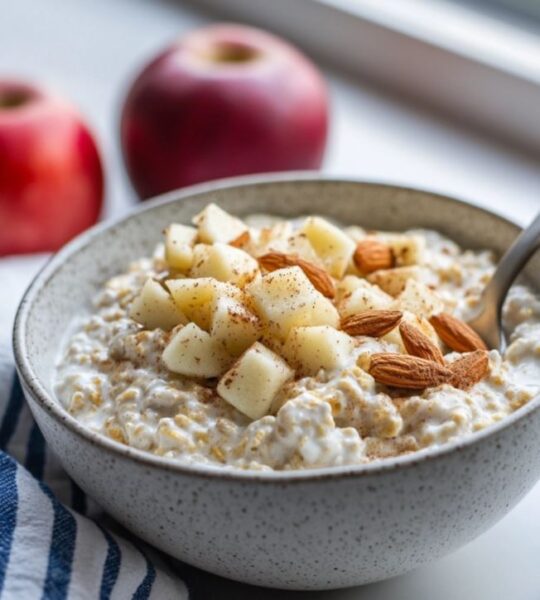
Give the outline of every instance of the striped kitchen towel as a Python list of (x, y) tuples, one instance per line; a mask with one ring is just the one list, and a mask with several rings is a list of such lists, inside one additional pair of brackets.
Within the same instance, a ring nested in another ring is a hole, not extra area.
[(20, 384), (14, 370), (11, 346), (9, 341), (14, 312), (23, 289), (43, 259), (19, 259), (0, 260), (0, 599), (5, 600), (40, 600), (137, 599), (155, 598), (161, 600), (188, 598), (187, 588), (181, 579), (172, 574), (160, 554), (120, 531), (63, 471), (57, 459), (49, 450), (24, 400)]

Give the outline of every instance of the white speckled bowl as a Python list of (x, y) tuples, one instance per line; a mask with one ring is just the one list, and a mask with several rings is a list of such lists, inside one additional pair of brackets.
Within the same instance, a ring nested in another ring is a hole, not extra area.
[[(322, 179), (297, 175), (233, 180), (171, 193), (147, 205), (120, 222), (98, 226), (74, 240), (55, 256), (33, 282), (20, 307), (14, 333), (16, 361), (28, 402), (46, 439), (77, 483), (125, 526), (155, 546), (184, 561), (229, 578), (260, 585), (298, 589), (323, 589), (361, 584), (394, 576), (460, 547), (491, 526), (515, 505), (540, 476), (540, 399), (536, 399), (494, 427), (445, 446), (363, 466), (280, 473), (225, 472), (215, 468), (187, 466), (129, 448), (83, 428), (57, 403), (50, 386), (61, 337), (71, 319), (86, 307), (104, 280), (123, 270), (130, 260), (149, 253), (169, 221), (186, 221), (211, 200), (237, 215), (263, 211), (289, 216), (315, 212), (375, 229), (401, 229), (419, 226), (438, 229), (468, 247), (505, 249), (518, 232), (517, 226), (487, 212), (452, 199), (417, 190), (359, 182)], [(540, 257), (528, 267), (531, 280), (540, 285)]]

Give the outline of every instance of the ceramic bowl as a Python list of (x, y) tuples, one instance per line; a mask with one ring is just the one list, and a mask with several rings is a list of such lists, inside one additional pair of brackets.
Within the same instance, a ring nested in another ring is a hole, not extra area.
[[(392, 577), (456, 549), (486, 530), (512, 508), (540, 477), (540, 399), (536, 399), (493, 427), (447, 445), (366, 465), (275, 473), (234, 472), (208, 467), (189, 466), (132, 449), (85, 429), (63, 409), (50, 389), (54, 366), (65, 329), (73, 317), (89, 307), (90, 300), (106, 278), (122, 271), (132, 259), (149, 253), (160, 238), (162, 229), (171, 221), (185, 222), (210, 201), (237, 215), (265, 211), (285, 216), (318, 213), (367, 228), (401, 230), (412, 227), (436, 228), (466, 247), (505, 250), (520, 228), (495, 215), (453, 199), (423, 191), (377, 184), (290, 175), (277, 177), (239, 179), (173, 192), (145, 205), (125, 219), (89, 230), (61, 250), (35, 279), (22, 301), (16, 320), (14, 336), (16, 362), (29, 405), (45, 437), (73, 479), (123, 525), (158, 548), (183, 561), (225, 577), (265, 586), (298, 589), (322, 589), (356, 585)], [(529, 265), (529, 278), (540, 285), (540, 258)]]

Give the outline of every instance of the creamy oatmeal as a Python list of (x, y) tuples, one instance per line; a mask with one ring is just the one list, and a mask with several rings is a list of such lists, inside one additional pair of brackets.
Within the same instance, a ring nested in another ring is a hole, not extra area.
[(122, 274), (109, 280), (95, 299), (92, 314), (81, 317), (74, 323), (56, 370), (55, 389), (66, 410), (86, 426), (127, 445), (185, 463), (203, 463), (241, 469), (297, 469), (363, 463), (440, 444), (490, 426), (531, 400), (540, 390), (540, 301), (527, 286), (514, 286), (503, 310), (510, 343), (504, 355), (487, 349), (466, 323), (495, 267), (490, 251), (465, 251), (435, 231), (417, 230), (398, 234), (339, 227), (318, 216), (289, 221), (258, 215), (241, 221), (211, 204), (195, 219), (193, 227), (172, 223), (154, 257), (137, 260)]

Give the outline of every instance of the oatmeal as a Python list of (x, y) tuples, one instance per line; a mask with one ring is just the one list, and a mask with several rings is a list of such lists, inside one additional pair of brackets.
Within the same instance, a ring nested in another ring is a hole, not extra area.
[(243, 469), (280, 470), (358, 464), (438, 445), (480, 430), (506, 417), (540, 393), (540, 300), (527, 286), (513, 286), (504, 308), (504, 323), (510, 343), (504, 354), (490, 350), (466, 324), (494, 270), (494, 259), (489, 251), (465, 251), (435, 231), (418, 230), (396, 233), (366, 231), (358, 227), (342, 228), (317, 215), (291, 221), (256, 215), (241, 221), (212, 204), (194, 219), (194, 227), (172, 223), (154, 256), (135, 261), (126, 272), (109, 280), (94, 300), (93, 311), (74, 322), (58, 363), (54, 383), (57, 396), (69, 413), (86, 426), (129, 446), (182, 462)]

